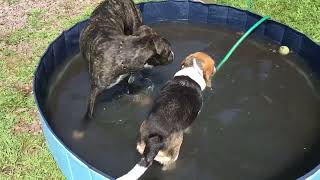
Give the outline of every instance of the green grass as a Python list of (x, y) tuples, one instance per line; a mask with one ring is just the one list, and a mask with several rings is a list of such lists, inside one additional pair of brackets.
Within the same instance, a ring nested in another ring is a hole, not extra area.
[[(61, 13), (47, 17), (45, 11), (41, 9), (33, 9), (27, 15), (27, 22), (25, 26), (0, 39), (0, 139), (0, 179), (65, 179), (54, 162), (48, 150), (43, 137), (26, 133), (15, 134), (12, 130), (15, 125), (20, 121), (31, 123), (33, 118), (34, 102), (31, 95), (26, 95), (18, 88), (13, 85), (30, 86), (34, 69), (40, 57), (50, 42), (56, 38), (63, 30), (88, 17), (94, 8), (93, 5), (83, 9), (83, 12), (77, 16), (71, 16)], [(286, 24), (306, 34), (316, 41), (320, 42), (320, 0), (305, 0), (301, 1), (293, 0), (253, 0), (253, 11), (263, 15), (269, 15), (275, 20)], [(247, 5), (245, 0), (216, 0), (211, 2), (226, 4), (245, 9)], [(17, 47), (23, 45), (27, 45), (26, 47), (30, 53), (26, 54), (22, 52), (16, 51), (10, 47)], [(16, 111), (22, 108), (26, 108), (27, 112), (18, 113)], [(7, 1), (14, 4), (17, 0)], [(136, 2), (140, 2), (144, 0), (136, 0)]]
[[(274, 20), (286, 24), (295, 29), (305, 34), (315, 41), (320, 43), (320, 0), (300, 0), (302, 1), (294, 0), (252, 0), (253, 7), (252, 7), (251, 11), (261, 15), (269, 15)], [(243, 9), (248, 9), (248, 5), (247, 0), (202, 0), (209, 3), (214, 3), (227, 5)], [(145, 0), (134, 0), (138, 3), (147, 1)], [(146, 0), (149, 1), (162, 1), (160, 0)]]
[(45, 23), (46, 22), (42, 21), (42, 16), (45, 12), (43, 10), (39, 9), (32, 9), (28, 14), (27, 22), (29, 26), (30, 25), (32, 29), (39, 30)]
[[(35, 110), (33, 97), (30, 95), (25, 95), (20, 89), (15, 87), (16, 84), (23, 86), (30, 86), (36, 65), (40, 57), (50, 42), (56, 38), (61, 32), (77, 22), (87, 18), (95, 7), (91, 6), (84, 9), (81, 15), (71, 17), (67, 15), (54, 16), (47, 19), (43, 16), (46, 12), (40, 9), (32, 9), (27, 15), (27, 22), (25, 26), (7, 35), (4, 39), (0, 40), (0, 43), (5, 43), (5, 48), (0, 53), (0, 145), (0, 179), (65, 179), (54, 162), (48, 150), (44, 139), (42, 135), (32, 135), (28, 133), (14, 133), (13, 129), (20, 120), (31, 124), (33, 117), (33, 110)], [(6, 47), (16, 47), (22, 44), (28, 44), (27, 49), (32, 52), (28, 55), (15, 51)], [(16, 111), (22, 108), (26, 108), (27, 112), (17, 113)], [(56, 19), (59, 19), (57, 23)]]
[[(271, 15), (272, 19), (282, 23), (286, 24), (295, 29), (307, 35), (311, 38), (317, 42), (320, 42), (320, 0), (304, 0), (300, 1), (296, 0), (252, 0), (253, 4), (252, 11), (258, 14), (263, 15)], [(245, 9), (247, 8), (247, 4), (246, 0), (214, 0), (211, 2), (215, 2)]]

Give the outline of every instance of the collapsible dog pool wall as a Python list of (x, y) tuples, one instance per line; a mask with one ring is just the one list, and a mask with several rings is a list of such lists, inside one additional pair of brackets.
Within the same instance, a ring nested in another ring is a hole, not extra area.
[[(47, 143), (52, 154), (60, 169), (67, 178), (72, 180), (109, 179), (114, 179), (91, 166), (79, 158), (63, 144), (63, 143), (55, 134), (49, 125), (44, 113), (44, 104), (47, 94), (48, 82), (56, 67), (67, 60), (72, 56), (79, 52), (79, 35), (81, 31), (86, 24), (86, 20), (77, 24), (68, 30), (62, 33), (49, 47), (41, 59), (39, 64), (36, 70), (33, 85), (36, 102), (42, 126)], [(210, 24), (217, 25), (221, 25), (241, 31), (245, 31), (248, 29), (262, 17), (249, 12), (226, 6), (209, 4), (203, 4), (198, 2), (182, 1), (174, 0), (176, 1), (169, 1), (142, 3), (137, 5), (143, 14), (144, 24), (152, 24), (166, 21)], [(315, 73), (320, 76), (320, 46), (304, 35), (282, 24), (272, 21), (267, 21), (258, 28), (253, 34), (266, 37), (278, 44), (285, 45), (305, 59)], [(299, 179), (303, 179), (316, 180), (320, 179), (320, 164), (310, 172)]]

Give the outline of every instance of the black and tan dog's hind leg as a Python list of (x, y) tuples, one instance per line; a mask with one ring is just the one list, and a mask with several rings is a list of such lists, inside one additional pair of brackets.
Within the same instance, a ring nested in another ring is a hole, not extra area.
[[(183, 132), (177, 132), (170, 135), (165, 143), (164, 148), (158, 152), (158, 153), (154, 160), (163, 165), (162, 170), (164, 171), (171, 170), (175, 169), (176, 165), (176, 161), (178, 158), (180, 150), (183, 140)], [(145, 147), (145, 143), (143, 141), (139, 141), (141, 142), (138, 142), (137, 147), (138, 152), (142, 155), (144, 151)]]
[(174, 133), (170, 136), (165, 144), (165, 148), (162, 150), (160, 150), (158, 154), (155, 158), (156, 161), (163, 165), (162, 170), (164, 171), (171, 170), (175, 169), (176, 165), (176, 161), (178, 158), (180, 150), (183, 140), (183, 132), (177, 132), (175, 133)]

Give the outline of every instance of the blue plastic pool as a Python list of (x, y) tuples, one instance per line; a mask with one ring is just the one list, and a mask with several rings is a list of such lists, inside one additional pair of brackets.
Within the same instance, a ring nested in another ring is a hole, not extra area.
[[(62, 33), (48, 48), (41, 60), (36, 70), (34, 80), (34, 90), (39, 114), (47, 143), (52, 154), (59, 167), (67, 179), (85, 180), (90, 179), (114, 179), (108, 175), (101, 172), (88, 164), (71, 151), (64, 144), (55, 134), (49, 125), (44, 112), (44, 106), (47, 94), (47, 90), (50, 78), (57, 67), (65, 61), (79, 52), (79, 36), (81, 29), (85, 26), (86, 21), (77, 24), (68, 30)], [(149, 24), (153, 24), (161, 22), (182, 22), (221, 25), (241, 31), (245, 31), (262, 17), (249, 12), (226, 6), (202, 4), (194, 2), (178, 1), (154, 2), (138, 4), (138, 6), (143, 14), (144, 23)], [(267, 37), (276, 43), (286, 45), (292, 50), (303, 58), (318, 75), (320, 74), (320, 46), (315, 43), (304, 35), (282, 24), (272, 21), (268, 21), (262, 25), (255, 31), (255, 35)], [(320, 165), (299, 179), (311, 179), (315, 180), (320, 179)]]

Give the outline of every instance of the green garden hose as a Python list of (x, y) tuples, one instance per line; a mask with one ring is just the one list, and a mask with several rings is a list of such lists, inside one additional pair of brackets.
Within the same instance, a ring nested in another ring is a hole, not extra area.
[(216, 68), (217, 71), (221, 68), (224, 63), (225, 63), (235, 50), (247, 37), (248, 36), (249, 36), (251, 32), (255, 30), (260, 25), (265, 21), (270, 18), (270, 16), (266, 16), (264, 17), (257, 22), (249, 29), (245, 32), (242, 36), (233, 46), (228, 52), (221, 62), (220, 62)]

